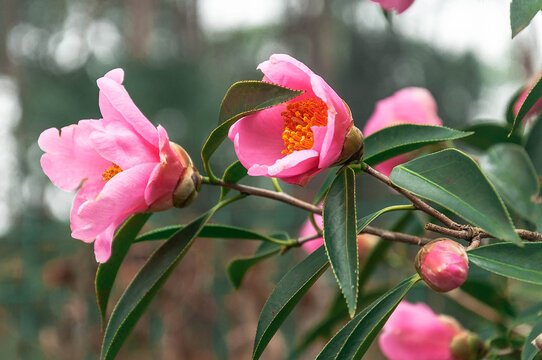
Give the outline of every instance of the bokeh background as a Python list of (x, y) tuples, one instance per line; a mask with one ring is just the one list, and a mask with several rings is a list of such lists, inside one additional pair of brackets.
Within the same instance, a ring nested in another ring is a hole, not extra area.
[[(92, 247), (70, 237), (68, 216), (73, 196), (54, 187), (40, 170), (37, 138), (45, 128), (66, 126), (82, 119), (99, 118), (97, 79), (112, 68), (121, 67), (126, 71), (125, 84), (135, 102), (154, 124), (163, 124), (172, 139), (186, 148), (201, 169), (199, 150), (217, 122), (219, 104), (228, 87), (235, 81), (262, 78), (255, 66), (273, 53), (287, 53), (301, 60), (327, 80), (350, 106), (357, 126), (361, 128), (372, 113), (375, 102), (406, 86), (428, 87), (438, 102), (439, 114), (447, 126), (461, 128), (478, 121), (503, 121), (506, 102), (523, 83), (542, 66), (542, 25), (540, 16), (513, 41), (510, 35), (507, 0), (419, 0), (403, 14), (387, 20), (378, 5), (367, 0), (139, 0), (110, 1), (92, 0), (1, 0), (0, 5), (0, 355), (1, 359), (97, 359), (102, 336), (93, 289), (96, 266)], [(249, 359), (259, 312), (281, 274), (306, 255), (296, 249), (250, 269), (240, 290), (234, 292), (223, 270), (233, 257), (251, 254), (258, 244), (246, 242), (200, 239), (194, 245), (138, 325), (121, 352), (118, 359)], [(288, 359), (305, 332), (323, 317), (338, 291), (329, 271), (310, 291), (265, 351), (263, 359)], [(295, 237), (307, 214), (287, 206), (260, 199), (248, 199), (217, 214), (213, 221), (246, 227), (266, 233), (286, 231)], [(411, 249), (395, 245), (369, 286), (390, 286), (400, 278), (391, 275), (413, 272)], [(189, 208), (153, 215), (147, 228), (190, 221), (216, 201), (218, 189), (204, 188), (196, 203)], [(449, 299), (419, 290), (410, 295), (413, 300), (428, 301), (437, 312), (455, 313), (472, 330), (484, 331), (484, 323)], [(369, 179), (360, 178), (358, 185), (359, 215), (393, 202), (394, 195)], [(113, 296), (115, 301), (157, 244), (135, 244), (121, 270)], [(232, 144), (227, 141), (212, 160), (219, 171), (235, 160)], [(285, 185), (288, 191), (311, 202), (322, 180), (321, 176), (304, 189)], [(521, 301), (537, 295), (528, 286), (513, 293), (512, 301)], [(311, 360), (326, 341), (318, 340), (299, 357)], [(247, 183), (270, 187), (268, 179), (248, 179)], [(381, 359), (376, 348), (366, 357)], [(380, 223), (386, 227), (395, 219), (388, 217)]]

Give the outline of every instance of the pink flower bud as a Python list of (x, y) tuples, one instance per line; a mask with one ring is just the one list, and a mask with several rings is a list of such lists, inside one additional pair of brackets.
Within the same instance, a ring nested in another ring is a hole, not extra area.
[(463, 331), (454, 336), (450, 345), (450, 350), (453, 356), (454, 360), (473, 360), (482, 359), (483, 355), (486, 350), (484, 345), (476, 334), (473, 334), (467, 331)]
[(416, 268), (422, 279), (426, 282), (429, 287), (438, 292), (446, 292), (454, 289), (460, 286), (466, 280), (468, 271), (468, 258), (464, 247), (460, 244), (450, 239), (442, 238), (431, 242), (423, 247), (418, 253), (415, 260)]
[(403, 12), (407, 9), (413, 4), (414, 0), (373, 0), (371, 1), (379, 3), (381, 7), (385, 10), (396, 10), (398, 14), (402, 13)]
[(103, 119), (95, 120), (80, 120), (78, 124), (63, 127), (60, 132), (55, 128), (46, 129), (39, 137), (38, 144), (45, 153), (40, 160), (44, 172), (56, 186), (68, 191), (78, 190), (72, 205), (71, 216), (72, 237), (89, 243), (94, 242), (96, 260), (101, 263), (106, 262), (111, 255), (111, 245), (115, 230), (128, 216), (139, 212), (164, 210), (173, 206), (185, 206), (195, 197), (201, 180), (188, 155), (181, 147), (169, 141), (167, 131), (161, 126), (155, 127), (138, 109), (123, 86), (124, 73), (122, 69), (115, 69), (96, 81), (100, 90), (99, 104)]
[[(363, 133), (367, 136), (384, 128), (396, 125), (409, 123), (414, 124), (442, 126), (442, 121), (438, 116), (436, 103), (433, 97), (429, 91), (423, 88), (409, 87), (399, 91), (390, 97), (384, 99), (377, 102), (375, 110), (364, 127)], [(376, 169), (388, 176), (394, 167), (413, 159), (413, 153), (408, 153), (400, 155), (376, 165)]]
[(428, 306), (422, 303), (414, 304), (402, 301), (387, 321), (382, 330), (379, 340), (379, 345), (381, 350), (386, 357), (391, 360), (455, 360), (451, 353), (450, 346), (453, 338), (458, 334), (464, 331), (459, 324), (455, 320), (451, 321), (449, 317), (444, 317), (436, 315)]
[[(262, 63), (257, 67), (264, 73), (263, 81), (298, 90), (304, 90), (303, 94), (285, 103), (268, 108), (242, 118), (230, 128), (228, 136), (233, 141), (236, 154), (240, 161), (248, 170), (250, 176), (263, 176), (279, 178), (285, 182), (304, 186), (312, 177), (336, 163), (341, 157), (347, 134), (353, 123), (350, 111), (344, 102), (337, 94), (322, 78), (311, 71), (306, 65), (287, 55), (274, 53), (269, 60)], [(359, 149), (348, 149), (352, 156)]]

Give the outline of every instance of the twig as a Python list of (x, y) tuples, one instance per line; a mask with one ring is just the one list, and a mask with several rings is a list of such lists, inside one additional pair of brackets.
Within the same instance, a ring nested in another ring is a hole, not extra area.
[(298, 199), (294, 197), (283, 192), (277, 192), (250, 186), (238, 184), (224, 182), (223, 180), (213, 183), (204, 178), (203, 182), (207, 184), (230, 188), (231, 189), (239, 191), (241, 194), (258, 196), (272, 199), (280, 201), (314, 213), (320, 215), (322, 214), (322, 209), (312, 204)]
[(422, 246), (426, 244), (432, 240), (432, 239), (421, 237), (411, 235), (397, 232), (390, 231), (375, 227), (371, 226), (366, 226), (360, 233), (366, 233), (376, 235), (387, 241), (392, 241)]
[[(432, 223), (425, 224), (425, 229), (434, 232), (464, 240), (469, 241), (473, 241), (475, 237), (484, 238), (494, 238), (494, 235), (489, 234), (481, 229), (476, 227), (468, 226), (463, 230), (454, 230), (443, 227)], [(524, 240), (532, 242), (542, 242), (542, 234), (522, 229), (515, 229), (518, 236)]]
[(503, 322), (502, 316), (496, 311), (492, 308), (485, 304), (458, 288), (448, 292), (444, 294), (452, 299), (465, 308), (478, 315), (488, 320), (493, 323), (502, 324)]
[(365, 163), (365, 172), (374, 177), (388, 186), (392, 188), (404, 196), (411, 201), (414, 206), (418, 209), (426, 213), (439, 221), (451, 229), (460, 230), (464, 228), (464, 226), (457, 223), (446, 216), (426, 203), (415, 195), (406, 190), (394, 185), (388, 177)]

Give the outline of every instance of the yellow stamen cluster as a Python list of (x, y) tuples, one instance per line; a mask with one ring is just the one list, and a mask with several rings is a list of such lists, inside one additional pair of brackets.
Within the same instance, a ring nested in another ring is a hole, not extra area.
[(105, 182), (109, 180), (119, 173), (123, 171), (122, 170), (119, 166), (114, 163), (112, 163), (112, 166), (111, 166), (105, 170), (102, 174), (102, 180)]
[(286, 110), (281, 113), (284, 123), (284, 128), (282, 137), (285, 147), (281, 154), (288, 155), (295, 151), (311, 149), (314, 144), (314, 137), (311, 126), (327, 126), (327, 113), (328, 109), (326, 104), (320, 99), (316, 97), (310, 97), (298, 102), (291, 103), (286, 106)]

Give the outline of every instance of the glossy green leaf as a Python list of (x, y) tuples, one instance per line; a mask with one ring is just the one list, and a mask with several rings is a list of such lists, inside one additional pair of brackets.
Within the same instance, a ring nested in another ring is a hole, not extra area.
[(390, 176), (393, 183), (421, 197), (432, 201), (446, 208), (475, 226), (479, 227), (499, 239), (521, 243), (520, 239), (516, 233), (508, 212), (493, 186), (482, 172), (477, 164), (472, 159), (462, 152), (455, 149), (447, 149), (442, 151), (418, 158), (394, 168)]
[(374, 133), (364, 138), (364, 146), (365, 150), (363, 158), (364, 162), (372, 166), (396, 156), (432, 144), (466, 137), (472, 134), (472, 132), (466, 132), (439, 126), (408, 124), (401, 124), (394, 126), (388, 127)]
[(102, 326), (105, 325), (108, 301), (118, 271), (131, 245), (139, 232), (145, 224), (151, 215), (151, 213), (142, 213), (133, 215), (119, 228), (113, 240), (110, 259), (105, 263), (99, 265), (96, 273), (95, 284), (95, 289), (98, 307), (100, 311)]
[(356, 316), (341, 329), (326, 345), (316, 359), (317, 360), (361, 359), (387, 320), (399, 303), (416, 282), (421, 278), (416, 274), (403, 281), (378, 299)]
[(101, 352), (101, 359), (106, 360), (114, 359), (119, 351), (122, 345), (152, 300), (184, 256), (203, 227), (217, 208), (217, 206), (202, 215), (177, 232), (157, 249), (149, 258), (127, 288), (119, 300), (112, 313), (105, 331)]
[(510, 128), (501, 123), (491, 122), (481, 122), (483, 123), (473, 124), (462, 130), (474, 132), (474, 134), (468, 137), (462, 138), (460, 141), (477, 149), (485, 150), (498, 143), (510, 143), (521, 144), (522, 138), (515, 132), (508, 136), (510, 132)]
[(388, 212), (394, 211), (415, 210), (416, 208), (412, 205), (397, 205), (393, 206), (390, 206), (377, 211), (357, 220), (357, 230), (358, 234), (362, 232), (365, 228), (367, 226), (373, 221), (381, 215)]
[(539, 203), (537, 203), (539, 190), (539, 183), (537, 174), (524, 148), (518, 145), (510, 144), (499, 144), (490, 148), (485, 155), (479, 157), (479, 165), (492, 183), (493, 183), (506, 204), (524, 218), (536, 224), (540, 215), (542, 209)]
[(521, 360), (531, 360), (535, 358), (539, 351), (532, 343), (532, 342), (538, 335), (542, 334), (542, 320), (534, 325), (526, 340), (525, 341), (524, 346), (522, 351)]
[(542, 285), (542, 243), (524, 243), (524, 247), (519, 247), (509, 243), (497, 243), (470, 250), (468, 254), (470, 262), (486, 270), (506, 277), (539, 285)]
[(210, 158), (227, 136), (230, 127), (238, 120), (243, 117), (253, 113), (288, 101), (302, 94), (304, 91), (293, 90), (277, 85), (261, 81), (242, 81), (233, 84), (227, 92), (222, 102), (219, 115), (219, 126), (212, 131), (205, 143), (202, 149), (201, 154), (204, 166), (208, 176), (214, 177), (209, 165)]
[(510, 21), (512, 34), (512, 38), (514, 37), (526, 27), (527, 27), (533, 18), (538, 12), (542, 10), (542, 1), (538, 0), (512, 0), (510, 4)]
[(324, 233), (323, 234), (325, 247), (329, 258), (332, 269), (340, 288), (344, 295), (349, 309), (350, 316), (355, 315), (357, 297), (359, 268), (357, 245), (356, 211), (355, 186), (355, 175), (353, 170), (349, 168), (344, 168), (336, 177), (331, 186), (324, 201), (323, 214)]
[(291, 269), (279, 282), (265, 304), (260, 315), (256, 333), (253, 354), (253, 359), (259, 359), (265, 348), (278, 329), (303, 296), (314, 283), (324, 272), (327, 268), (329, 264), (324, 247), (322, 246)]
[(536, 170), (537, 174), (542, 175), (542, 115), (540, 115), (534, 124), (529, 133), (526, 144), (525, 143), (525, 148)]
[(282, 247), (283, 246), (273, 243), (267, 242), (263, 242), (258, 248), (253, 256), (249, 257), (237, 258), (233, 260), (229, 263), (227, 267), (227, 271), (228, 277), (234, 288), (237, 289), (240, 287), (243, 278), (247, 271), (253, 266), (267, 258), (279, 253)]
[[(513, 131), (519, 122), (520, 123), (528, 113), (529, 111), (537, 102), (542, 96), (542, 76), (530, 91), (521, 106), (516, 116), (512, 125), (512, 129), (511, 134)], [(525, 0), (523, 1), (529, 1)]]
[[(227, 183), (236, 183), (243, 179), (247, 174), (247, 169), (239, 162), (241, 161), (236, 161), (227, 168), (224, 173), (223, 177), (223, 181)], [(225, 187), (221, 187), (220, 200), (224, 199), (231, 189)]]
[[(270, 237), (242, 228), (227, 225), (215, 224), (206, 224), (199, 233), (198, 237), (203, 238), (217, 238), (228, 239), (251, 240), (273, 241)], [(178, 231), (186, 227), (183, 225), (174, 225), (152, 230), (136, 238), (135, 242), (159, 240), (167, 239)]]

